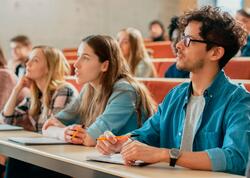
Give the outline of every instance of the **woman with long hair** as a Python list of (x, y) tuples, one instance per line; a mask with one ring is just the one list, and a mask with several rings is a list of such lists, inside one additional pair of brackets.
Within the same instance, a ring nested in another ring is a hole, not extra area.
[[(144, 85), (133, 78), (128, 65), (121, 52), (118, 43), (114, 39), (108, 36), (96, 35), (83, 39), (78, 49), (78, 59), (74, 65), (75, 67), (76, 79), (79, 84), (85, 84), (78, 98), (67, 107), (45, 123), (43, 128), (45, 133), (51, 128), (57, 127), (63, 129), (64, 133), (62, 137), (58, 135), (53, 135), (56, 137), (62, 138), (71, 143), (76, 144), (82, 144), (86, 146), (95, 146), (97, 138), (107, 130), (113, 131), (118, 135), (124, 134), (141, 126), (146, 119), (154, 113), (155, 109), (154, 102)], [(50, 133), (54, 134), (53, 129)]]
[[(44, 46), (38, 46), (33, 48), (33, 49), (26, 64), (26, 74), (19, 81), (13, 90), (8, 102), (7, 102), (1, 115), (1, 119), (8, 124), (18, 125), (24, 127), (24, 129), (31, 131), (41, 132), (42, 126), (47, 119), (61, 110), (76, 97), (77, 93), (73, 86), (65, 81), (65, 74), (69, 74), (69, 65), (61, 51), (55, 48)], [(67, 176), (36, 166), (11, 158), (9, 158), (6, 167), (6, 178), (11, 177), (21, 178), (28, 177), (67, 177)], [(30, 87), (30, 96), (25, 98), (20, 104), (16, 105), (17, 98), (23, 87)]]
[[(62, 109), (75, 97), (77, 93), (73, 86), (72, 86), (65, 81), (65, 76), (69, 71), (69, 66), (65, 58), (60, 50), (51, 47), (45, 46), (38, 46), (34, 47), (29, 57), (29, 60), (26, 65), (27, 69), (25, 76), (22, 77), (14, 88), (9, 99), (4, 108), (1, 114), (1, 120), (6, 123), (10, 124), (17, 125), (24, 127), (24, 129), (32, 131), (41, 131), (42, 126), (45, 121), (49, 117), (53, 114), (55, 114)], [(30, 87), (30, 96), (25, 98), (21, 103), (17, 104), (17, 99), (21, 90), (25, 87)]]
[(126, 28), (117, 33), (117, 37), (120, 47), (122, 51), (123, 55), (127, 61), (130, 67), (131, 72), (137, 77), (156, 77), (156, 71), (149, 56), (144, 44), (142, 36), (139, 30), (138, 30), (134, 28)]

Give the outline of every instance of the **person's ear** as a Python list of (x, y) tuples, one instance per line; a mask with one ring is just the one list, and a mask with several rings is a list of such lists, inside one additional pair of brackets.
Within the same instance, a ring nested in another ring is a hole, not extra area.
[(108, 69), (109, 65), (109, 61), (107, 60), (103, 62), (101, 67), (101, 71), (104, 72), (106, 72)]
[(211, 60), (213, 61), (217, 61), (221, 59), (225, 52), (225, 49), (222, 47), (213, 47), (211, 50)]

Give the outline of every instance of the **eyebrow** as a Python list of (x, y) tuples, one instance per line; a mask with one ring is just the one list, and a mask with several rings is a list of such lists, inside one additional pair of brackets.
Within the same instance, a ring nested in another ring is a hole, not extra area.
[(78, 51), (77, 55), (80, 56), (89, 56), (90, 58), (90, 55), (86, 53), (79, 53)]
[(187, 37), (197, 38), (193, 36), (188, 34), (183, 33), (183, 36), (189, 36)]

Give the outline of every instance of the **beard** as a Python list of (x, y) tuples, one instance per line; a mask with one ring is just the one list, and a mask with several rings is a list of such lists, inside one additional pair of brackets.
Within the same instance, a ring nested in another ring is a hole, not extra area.
[(197, 70), (203, 68), (204, 64), (204, 60), (203, 59), (199, 59), (199, 58), (195, 61), (183, 61), (183, 60), (181, 61), (177, 60), (176, 67), (179, 70), (183, 71), (192, 72)]

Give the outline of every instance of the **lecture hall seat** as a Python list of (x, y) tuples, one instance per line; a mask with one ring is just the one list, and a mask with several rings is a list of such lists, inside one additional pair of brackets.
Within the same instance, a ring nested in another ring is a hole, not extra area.
[(145, 47), (151, 51), (152, 51), (152, 57), (155, 58), (173, 58), (176, 56), (173, 53), (172, 49), (171, 48), (171, 42), (169, 41), (165, 41), (161, 42), (145, 42)]
[[(231, 59), (225, 67), (224, 70), (227, 75), (228, 76), (232, 79), (250, 79), (250, 58), (246, 58), (238, 57), (239, 58), (235, 58)], [(152, 60), (158, 74), (158, 77), (164, 77), (165, 71), (177, 60), (174, 58), (168, 58), (166, 59), (158, 59)]]

